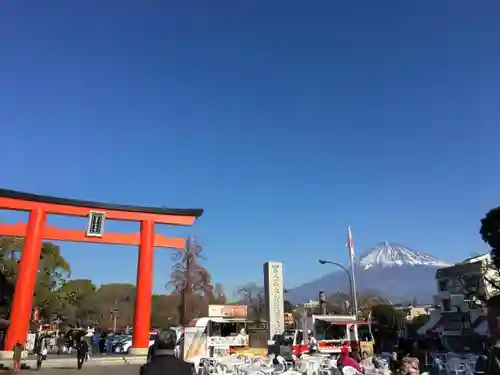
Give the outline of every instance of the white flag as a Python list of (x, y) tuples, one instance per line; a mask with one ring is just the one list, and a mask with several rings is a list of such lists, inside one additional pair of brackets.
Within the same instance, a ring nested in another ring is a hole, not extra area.
[(349, 224), (348, 231), (348, 239), (347, 246), (349, 253), (351, 263), (352, 262), (354, 262), (355, 257), (355, 253), (353, 239), (350, 225)]

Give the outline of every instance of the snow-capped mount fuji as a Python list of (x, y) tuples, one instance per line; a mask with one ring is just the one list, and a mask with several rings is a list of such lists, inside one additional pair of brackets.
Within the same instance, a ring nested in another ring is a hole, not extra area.
[(430, 255), (423, 253), (414, 251), (403, 245), (386, 241), (384, 241), (375, 246), (361, 257), (358, 262), (359, 267), (365, 270), (375, 267), (414, 266), (418, 265), (423, 266), (438, 267), (438, 268), (450, 266), (450, 264), (441, 261)]
[[(394, 302), (410, 301), (415, 298), (422, 303), (432, 302), (432, 295), (436, 293), (436, 284), (435, 277), (437, 269), (451, 265), (430, 255), (412, 250), (405, 246), (400, 244), (384, 241), (359, 256), (355, 264), (355, 271), (358, 293), (374, 293), (390, 299)], [(323, 290), (327, 295), (340, 291), (347, 292), (349, 288), (349, 280), (345, 271), (332, 265), (324, 265), (331, 267), (331, 272), (322, 277), (288, 290), (287, 297), (292, 303), (299, 303), (318, 298), (318, 291)]]

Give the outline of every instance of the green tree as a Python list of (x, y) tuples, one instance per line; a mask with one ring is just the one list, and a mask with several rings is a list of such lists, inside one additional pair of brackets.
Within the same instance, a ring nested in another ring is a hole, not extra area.
[(50, 320), (55, 309), (58, 305), (56, 301), (58, 298), (58, 290), (70, 275), (71, 268), (69, 264), (60, 252), (60, 247), (51, 243), (46, 242), (42, 244), (38, 275), (34, 293), (34, 304), (39, 308), (41, 317), (45, 320)]
[(491, 250), (491, 254), (493, 263), (496, 268), (500, 270), (500, 207), (497, 207), (490, 210), (481, 221), (480, 234), (484, 242), (488, 244)]
[(164, 294), (156, 294), (152, 296), (152, 304), (151, 327), (159, 329), (166, 328), (179, 325), (179, 314), (178, 308), (180, 301), (180, 295), (177, 293), (162, 295)]
[(426, 324), (430, 319), (430, 315), (424, 314), (416, 316), (413, 320), (412, 318), (411, 322), (407, 325), (407, 330), (408, 334), (412, 335), (416, 335), (419, 328), (420, 328)]
[(0, 293), (0, 316), (6, 319), (8, 318), (10, 305), (13, 297), (18, 263), (18, 256), (23, 244), (21, 238), (9, 237), (0, 237), (0, 280), (1, 284)]
[(116, 313), (116, 325), (118, 329), (123, 329), (132, 324), (133, 320), (136, 289), (135, 285), (126, 283), (113, 283), (109, 284), (104, 284), (96, 290), (94, 297), (98, 304), (97, 314), (100, 328), (107, 329), (113, 329), (114, 321), (114, 316)]
[(2, 273), (7, 279), (10, 283), (15, 284), (17, 273), (18, 264), (23, 246), (24, 243), (22, 238), (16, 237), (0, 237), (0, 269)]
[(327, 298), (327, 307), (329, 312), (336, 314), (346, 313), (353, 308), (351, 298), (348, 294), (338, 291)]
[[(483, 265), (485, 269), (483, 272), (487, 277), (485, 276), (486, 285), (484, 290), (480, 290), (473, 294), (475, 298), (482, 303), (485, 303), (489, 295), (498, 293), (500, 290), (500, 282), (498, 281), (500, 278), (500, 207), (497, 207), (490, 210), (481, 221), (480, 234), (483, 241), (489, 245), (492, 262), (491, 264)], [(493, 292), (488, 294), (488, 289)]]
[(62, 296), (63, 295), (73, 304), (77, 305), (82, 303), (88, 296), (93, 294), (96, 290), (96, 286), (92, 282), (90, 279), (74, 279), (66, 282), (58, 289), (58, 293)]
[(63, 284), (57, 291), (57, 298), (59, 304), (56, 309), (56, 314), (58, 318), (64, 321), (69, 325), (94, 325), (99, 319), (99, 302), (95, 295), (96, 288), (92, 281), (87, 279), (79, 279), (75, 280), (71, 280)]
[(292, 313), (295, 307), (290, 301), (286, 300), (284, 302), (284, 312), (287, 313)]
[(372, 307), (372, 316), (381, 326), (385, 326), (390, 328), (396, 330), (403, 326), (406, 322), (406, 318), (403, 312), (395, 309), (392, 305), (386, 304), (377, 304)]
[[(69, 264), (61, 254), (59, 246), (48, 242), (43, 242), (41, 250), (39, 268), (34, 293), (34, 305), (39, 308), (41, 318), (48, 320), (57, 305), (57, 290), (70, 275), (71, 268)], [(15, 285), (19, 265), (20, 257), (24, 242), (23, 238), (13, 237), (0, 237), (0, 272), (4, 275), (6, 283)], [(9, 295), (7, 305), (12, 301)]]

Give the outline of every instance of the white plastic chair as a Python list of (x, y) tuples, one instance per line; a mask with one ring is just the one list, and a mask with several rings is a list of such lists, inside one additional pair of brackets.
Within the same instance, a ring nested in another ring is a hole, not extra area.
[(454, 358), (447, 361), (446, 366), (447, 369), (449, 374), (455, 373), (453, 374), (457, 375), (461, 375), (460, 374), (464, 375), (467, 374), (467, 366), (462, 363), (459, 359)]
[(261, 371), (262, 370), (254, 370), (246, 374), (257, 375), (266, 375), (266, 373)]
[(302, 374), (303, 373), (307, 371), (307, 362), (304, 360), (298, 360), (300, 361), (296, 361), (294, 365), (294, 370)]
[(322, 360), (317, 356), (310, 356), (304, 360), (307, 364), (307, 374), (310, 375), (319, 375), (320, 373), (320, 364)]
[(353, 367), (349, 366), (348, 366), (344, 366), (342, 369), (342, 371), (343, 375), (355, 375), (360, 373)]
[(218, 367), (217, 370), (216, 375), (226, 375), (233, 374), (235, 373), (229, 370), (225, 367)]
[(331, 362), (329, 358), (327, 357), (326, 357), (322, 359), (319, 366), (319, 372), (320, 374), (329, 375), (331, 374)]
[(202, 369), (202, 374), (205, 375), (209, 375), (218, 373), (217, 368), (217, 363), (214, 359), (210, 358), (202, 358), (199, 364), (199, 368)]
[(425, 359), (424, 366), (427, 367), (432, 367), (434, 365), (433, 360), (433, 354), (431, 353), (426, 352), (425, 355)]
[(270, 374), (274, 373), (275, 369), (274, 367), (273, 360), (275, 358), (269, 358), (269, 360), (267, 361), (263, 361), (263, 362), (261, 366), (263, 366), (258, 370), (266, 374)]
[(433, 355), (434, 359), (438, 359), (442, 361), (444, 363), (446, 363), (449, 357), (448, 356), (444, 354), (439, 354), (437, 353)]
[(448, 371), (445, 362), (440, 358), (436, 356), (434, 359), (435, 368), (437, 368), (438, 374), (439, 375), (444, 371), (446, 374)]
[(286, 361), (282, 356), (278, 355), (276, 358), (278, 365), (277, 367), (273, 367), (275, 368), (274, 372), (275, 374), (282, 373), (286, 372), (288, 368), (288, 365)]

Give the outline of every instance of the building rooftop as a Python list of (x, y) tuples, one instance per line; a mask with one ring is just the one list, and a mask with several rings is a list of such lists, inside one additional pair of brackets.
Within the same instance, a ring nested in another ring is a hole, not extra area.
[(475, 255), (475, 256), (468, 258), (462, 261), (457, 263), (458, 264), (468, 263), (472, 263), (480, 261), (489, 260), (491, 257), (489, 253), (485, 253), (483, 254)]

